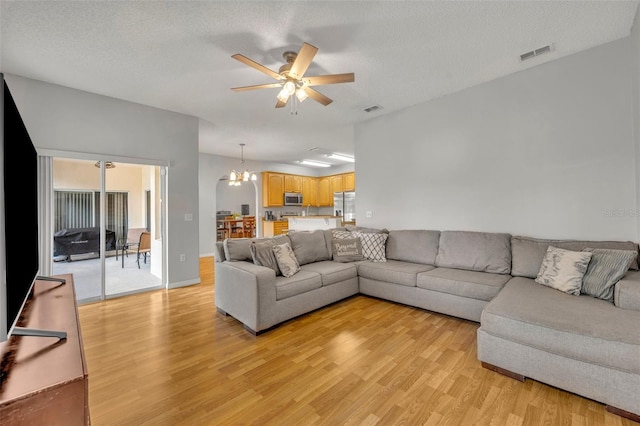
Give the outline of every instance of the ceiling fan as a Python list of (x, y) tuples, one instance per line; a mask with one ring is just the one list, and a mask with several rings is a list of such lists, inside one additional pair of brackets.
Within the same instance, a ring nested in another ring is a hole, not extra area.
[(252, 60), (241, 54), (232, 55), (233, 58), (275, 79), (278, 83), (272, 83), (232, 88), (231, 90), (238, 92), (252, 90), (270, 88), (280, 88), (275, 107), (280, 108), (284, 107), (291, 96), (295, 95), (298, 101), (302, 102), (309, 97), (325, 106), (334, 101), (311, 87), (313, 86), (352, 82), (356, 79), (353, 73), (337, 74), (303, 77), (319, 48), (304, 42), (298, 52), (287, 51), (282, 54), (287, 64), (282, 65), (277, 72), (270, 69)]

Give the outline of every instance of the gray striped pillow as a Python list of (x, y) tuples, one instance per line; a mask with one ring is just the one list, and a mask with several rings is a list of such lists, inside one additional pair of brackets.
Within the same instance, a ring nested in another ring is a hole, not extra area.
[(587, 251), (592, 253), (592, 257), (585, 274), (583, 278), (581, 293), (594, 297), (613, 302), (614, 288), (615, 284), (625, 275), (631, 264), (637, 257), (637, 252), (630, 250), (600, 249), (586, 248), (582, 251)]

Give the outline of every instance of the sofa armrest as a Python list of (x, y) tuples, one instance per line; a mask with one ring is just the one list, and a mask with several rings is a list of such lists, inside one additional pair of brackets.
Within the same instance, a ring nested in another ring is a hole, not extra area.
[(241, 322), (247, 327), (256, 332), (267, 328), (275, 324), (269, 324), (271, 313), (275, 310), (276, 296), (276, 289), (275, 284), (276, 278), (274, 269), (256, 265), (245, 261), (225, 261), (215, 263), (215, 305)]
[(640, 271), (630, 271), (615, 285), (614, 296), (614, 304), (618, 307), (624, 309), (628, 309), (640, 311)]

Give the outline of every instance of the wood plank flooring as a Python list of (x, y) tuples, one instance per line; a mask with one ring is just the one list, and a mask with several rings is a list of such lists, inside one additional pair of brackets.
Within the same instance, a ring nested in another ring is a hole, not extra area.
[(154, 291), (80, 306), (79, 311), (89, 374), (89, 400), (92, 425), (470, 425), (638, 425), (607, 412), (602, 404), (529, 380), (522, 383), (482, 368), (476, 354), (476, 332), (479, 324), (359, 295), (291, 321), (260, 336), (252, 336), (235, 319), (217, 314), (214, 304), (214, 275), (213, 258), (201, 258), (201, 284), (178, 289)]

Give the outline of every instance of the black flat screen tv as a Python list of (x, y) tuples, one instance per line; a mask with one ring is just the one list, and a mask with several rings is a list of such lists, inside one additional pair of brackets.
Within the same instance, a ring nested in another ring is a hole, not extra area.
[(2, 84), (0, 107), (0, 116), (2, 123), (0, 158), (0, 233), (0, 342), (7, 340), (11, 335), (25, 303), (31, 292), (39, 271), (38, 224), (37, 153), (4, 78), (4, 74), (0, 73)]

